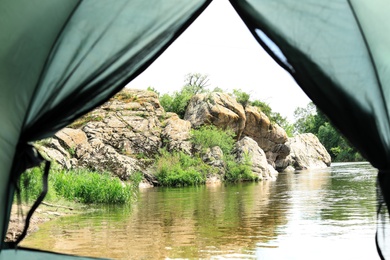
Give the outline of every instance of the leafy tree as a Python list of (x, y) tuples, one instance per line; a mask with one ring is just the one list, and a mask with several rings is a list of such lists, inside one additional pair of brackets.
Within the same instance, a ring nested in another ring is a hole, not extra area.
[(188, 92), (193, 93), (193, 95), (199, 94), (202, 93), (207, 92), (207, 88), (209, 84), (208, 85), (209, 80), (208, 75), (203, 75), (199, 73), (189, 73), (191, 74), (187, 74), (185, 79), (185, 83), (184, 87), (186, 88)]
[(173, 95), (165, 94), (160, 97), (160, 104), (164, 107), (165, 111), (169, 112), (173, 112), (177, 114), (181, 118), (183, 118), (187, 107), (190, 100), (195, 94), (205, 93), (209, 90), (206, 89), (208, 80), (207, 76), (196, 73), (194, 74), (188, 74), (185, 80), (185, 84), (180, 91), (174, 91)]
[(312, 133), (316, 132), (314, 131), (316, 108), (313, 102), (311, 102), (305, 107), (307, 108), (298, 107), (294, 112), (295, 123), (294, 126), (294, 132), (297, 133)]
[(237, 102), (241, 104), (241, 105), (245, 107), (246, 106), (251, 103), (249, 101), (251, 95), (245, 92), (240, 89), (233, 89), (233, 96), (235, 97)]

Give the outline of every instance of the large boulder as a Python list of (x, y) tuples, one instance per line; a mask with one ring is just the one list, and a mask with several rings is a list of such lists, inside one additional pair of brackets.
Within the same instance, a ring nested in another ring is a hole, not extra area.
[(252, 165), (252, 172), (257, 175), (260, 179), (264, 180), (271, 179), (275, 179), (277, 174), (276, 170), (272, 166), (268, 164), (264, 151), (258, 146), (257, 142), (252, 139), (248, 137), (245, 137), (236, 143), (235, 151), (234, 152), (238, 161), (243, 162), (246, 156), (249, 156), (249, 159)]
[(233, 97), (224, 93), (214, 92), (209, 94), (198, 94), (193, 96), (190, 101), (185, 113), (184, 119), (189, 121), (194, 129), (195, 128), (207, 124), (211, 124), (222, 129), (230, 129), (234, 131), (238, 138), (240, 137), (245, 126), (246, 117), (243, 106), (236, 101)]
[(297, 170), (327, 168), (331, 163), (331, 158), (328, 152), (315, 135), (310, 133), (301, 134), (289, 139), (287, 143), (290, 147), (291, 150), (289, 155), (285, 159), (281, 159), (276, 161), (276, 165), (277, 169), (281, 170), (286, 168), (291, 165)]
[(168, 119), (165, 120), (165, 126), (162, 131), (161, 136), (163, 144), (167, 149), (169, 151), (182, 151), (191, 155), (192, 145), (190, 141), (190, 137), (191, 123), (188, 121), (180, 119), (176, 114), (172, 113), (167, 113)]
[(247, 136), (255, 140), (260, 147), (266, 154), (268, 162), (269, 163), (274, 166), (274, 162), (277, 160), (284, 159), (290, 152), (289, 146), (285, 144), (288, 139), (287, 135), (284, 129), (275, 123), (272, 123), (268, 117), (256, 107), (252, 106), (246, 106), (245, 110), (246, 116), (246, 120), (245, 127), (243, 132), (243, 136)]
[(90, 153), (85, 153), (83, 157), (79, 161), (79, 166), (86, 167), (95, 170), (103, 172), (104, 171), (109, 171), (123, 180), (127, 180), (131, 175), (140, 170), (137, 160), (131, 157), (118, 153), (114, 148), (109, 145), (104, 144), (101, 140), (97, 139), (92, 139), (90, 143), (92, 149)]
[(87, 143), (88, 140), (86, 134), (80, 129), (64, 128), (55, 134), (55, 138), (59, 141), (62, 146), (67, 149), (74, 149), (78, 146)]

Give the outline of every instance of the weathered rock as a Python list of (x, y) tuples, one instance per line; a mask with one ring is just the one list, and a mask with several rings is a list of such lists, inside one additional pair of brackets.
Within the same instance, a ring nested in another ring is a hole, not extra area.
[(276, 164), (278, 168), (285, 168), (291, 164), (296, 170), (325, 168), (331, 165), (331, 158), (329, 154), (325, 148), (314, 134), (308, 133), (306, 134), (301, 134), (289, 139), (288, 143), (291, 149), (290, 155), (287, 158), (277, 161)]
[(65, 149), (74, 149), (79, 145), (87, 143), (87, 137), (85, 133), (80, 129), (64, 128), (55, 134), (55, 138), (57, 138), (61, 144)]
[(72, 165), (71, 156), (60, 144), (58, 140), (53, 138), (49, 138), (44, 141), (44, 144), (40, 144), (38, 143), (35, 145), (39, 152), (47, 159), (51, 161), (54, 161), (62, 167), (66, 169), (70, 169), (71, 167), (75, 165)]
[(162, 127), (159, 118), (165, 112), (159, 103), (157, 95), (151, 91), (133, 90), (125, 90), (119, 92), (116, 97), (105, 104), (100, 108), (94, 111), (94, 113), (104, 113), (102, 120), (98, 122), (93, 121), (86, 123), (83, 129), (88, 138), (99, 138), (103, 143), (111, 146), (121, 153), (131, 156), (150, 156), (156, 154), (162, 144), (160, 136)]
[(83, 124), (82, 131), (88, 139), (87, 143), (79, 144), (75, 150), (75, 155), (79, 160), (79, 167), (86, 167), (102, 171), (109, 171), (121, 178), (125, 180), (133, 173), (140, 170), (150, 163), (150, 158), (157, 153), (162, 144), (160, 135), (162, 127), (160, 120), (165, 113), (159, 102), (156, 94), (150, 91), (136, 90), (125, 90), (119, 93), (112, 99), (86, 116), (90, 121), (86, 120)]
[(283, 146), (288, 139), (287, 135), (284, 129), (278, 125), (271, 122), (267, 116), (256, 107), (252, 106), (247, 106), (245, 109), (246, 117), (246, 121), (245, 128), (243, 134), (244, 136), (248, 136), (257, 142), (260, 147), (267, 153), (267, 158), (273, 163), (277, 157), (284, 157), (289, 154), (289, 148)]
[(264, 151), (258, 146), (257, 142), (252, 139), (248, 137), (245, 137), (236, 143), (235, 153), (237, 157), (238, 161), (242, 162), (245, 160), (245, 156), (248, 155), (250, 160), (252, 164), (252, 172), (258, 176), (259, 176), (259, 179), (275, 179), (277, 172), (272, 166), (268, 164)]
[(245, 127), (244, 131), (244, 135), (248, 136), (255, 140), (264, 151), (268, 151), (276, 144), (281, 144), (287, 142), (287, 136), (284, 130), (283, 130), (275, 124), (272, 124), (268, 117), (256, 107), (252, 106), (248, 106), (245, 108), (246, 118), (247, 118)]
[(235, 131), (238, 140), (241, 136), (247, 136), (255, 140), (266, 154), (268, 162), (274, 167), (276, 160), (284, 159), (289, 153), (289, 147), (284, 145), (288, 138), (286, 132), (278, 125), (270, 122), (269, 118), (256, 107), (252, 106), (246, 106), (245, 109), (233, 98), (227, 94), (219, 93), (213, 93), (209, 94), (202, 94), (196, 95), (191, 99), (186, 111), (184, 119), (191, 122), (192, 127), (198, 127), (205, 124), (212, 124), (223, 129), (229, 128)]
[[(153, 185), (156, 181), (151, 171), (154, 157), (161, 147), (165, 147), (170, 151), (182, 151), (188, 154), (195, 153), (202, 154), (202, 160), (214, 168), (208, 176), (208, 182), (221, 181), (226, 169), (222, 151), (219, 147), (213, 147), (204, 152), (200, 146), (193, 146), (190, 141), (190, 128), (210, 124), (222, 129), (232, 129), (236, 134), (238, 139), (244, 136), (237, 144), (235, 151), (238, 160), (243, 161), (247, 153), (252, 161), (252, 171), (262, 179), (274, 179), (277, 174), (275, 167), (280, 171), (286, 168), (291, 170), (291, 165), (299, 169), (322, 167), (315, 159), (323, 156), (323, 164), (329, 164), (324, 152), (309, 137), (300, 137), (299, 141), (305, 143), (298, 146), (298, 141), (291, 140), (286, 143), (287, 136), (284, 130), (277, 125), (271, 123), (267, 117), (256, 108), (249, 106), (244, 109), (235, 99), (228, 95), (221, 93), (202, 94), (192, 97), (184, 118), (190, 121), (180, 119), (176, 114), (166, 113), (160, 104), (156, 93), (140, 90), (123, 90), (112, 99), (100, 107), (76, 121), (72, 126), (79, 129), (66, 128), (56, 133), (55, 137), (40, 148), (48, 158), (54, 160), (63, 167), (68, 169), (74, 167), (86, 167), (101, 171), (109, 171), (124, 180), (128, 179), (130, 175), (138, 171), (143, 171), (145, 184)], [(312, 147), (319, 155), (309, 155), (313, 152), (305, 146)], [(294, 153), (290, 155), (290, 146), (294, 146)]]
[(177, 115), (173, 113), (168, 113), (170, 114), (166, 115), (170, 117), (165, 121), (165, 126), (162, 131), (161, 136), (165, 147), (167, 147), (168, 151), (182, 151), (188, 154), (191, 154), (192, 145), (190, 141), (191, 122), (180, 119)]
[(82, 157), (79, 161), (79, 166), (87, 167), (88, 168), (99, 171), (109, 171), (123, 180), (127, 180), (133, 173), (140, 170), (137, 164), (137, 160), (128, 156), (119, 153), (112, 147), (103, 143), (103, 142), (98, 139), (91, 140), (91, 145), (93, 152), (89, 154)]
[(190, 121), (193, 129), (206, 124), (211, 124), (222, 129), (230, 129), (234, 131), (238, 138), (240, 137), (245, 126), (245, 122), (246, 118), (244, 108), (236, 100), (227, 94), (223, 93), (214, 92), (209, 94), (199, 94), (192, 97), (186, 110), (184, 119)]

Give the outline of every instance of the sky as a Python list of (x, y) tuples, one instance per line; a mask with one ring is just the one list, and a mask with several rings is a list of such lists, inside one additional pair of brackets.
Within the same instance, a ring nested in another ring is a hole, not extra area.
[(250, 94), (252, 100), (258, 99), (269, 104), (274, 112), (278, 112), (292, 123), (294, 121), (293, 112), (298, 107), (305, 107), (311, 101), (295, 82), (291, 76), (286, 72), (262, 49), (228, 1), (224, 0), (215, 0), (209, 6), (193, 23), (160, 57), (141, 74), (125, 87), (131, 88), (144, 89), (152, 87), (162, 94), (180, 90), (184, 84), (185, 76), (191, 73), (200, 73), (208, 76), (210, 89), (217, 87), (229, 92), (235, 89), (240, 89)]

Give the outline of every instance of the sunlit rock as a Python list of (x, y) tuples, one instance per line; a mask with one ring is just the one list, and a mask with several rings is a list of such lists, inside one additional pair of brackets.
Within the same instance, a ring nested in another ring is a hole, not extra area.
[(287, 143), (290, 147), (291, 150), (289, 155), (284, 159), (276, 161), (276, 166), (281, 168), (285, 168), (290, 165), (294, 167), (296, 170), (311, 169), (317, 169), (329, 167), (331, 163), (331, 158), (328, 152), (315, 135), (310, 133), (301, 134), (289, 139)]
[(257, 175), (261, 179), (273, 179), (277, 176), (277, 171), (270, 165), (268, 163), (264, 152), (258, 145), (254, 140), (248, 137), (245, 137), (236, 143), (235, 153), (238, 161), (243, 162), (247, 159), (249, 159), (251, 163), (252, 167), (252, 172)]
[(230, 129), (234, 131), (238, 138), (240, 137), (245, 126), (246, 117), (243, 106), (236, 101), (233, 97), (225, 93), (214, 92), (209, 94), (199, 94), (192, 97), (186, 110), (184, 119), (189, 121), (194, 129), (203, 125), (211, 124), (222, 129)]

